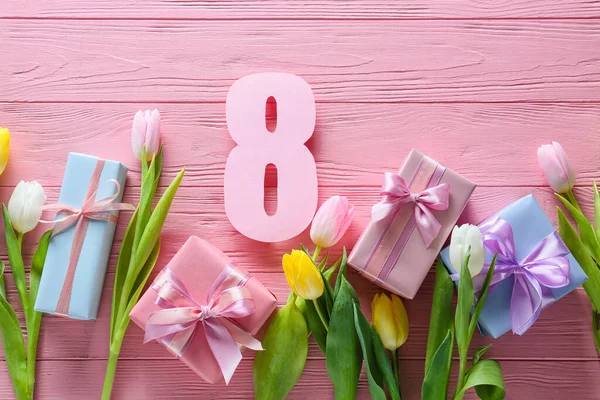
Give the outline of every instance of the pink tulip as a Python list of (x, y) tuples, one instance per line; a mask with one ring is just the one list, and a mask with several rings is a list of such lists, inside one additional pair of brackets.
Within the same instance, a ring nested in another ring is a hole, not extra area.
[(146, 110), (145, 112), (139, 111), (134, 116), (132, 128), (132, 145), (133, 151), (136, 157), (141, 160), (142, 156), (142, 147), (145, 146), (146, 150), (147, 160), (151, 160), (153, 156), (157, 154), (160, 148), (160, 112), (156, 109), (152, 111)]
[(352, 220), (354, 213), (354, 206), (349, 203), (347, 197), (337, 196), (333, 196), (322, 205), (317, 212), (312, 222), (310, 234), (313, 243), (319, 247), (324, 248), (328, 248), (334, 246), (340, 240), (347, 230)]
[(575, 178), (574, 171), (562, 146), (557, 142), (552, 142), (552, 144), (547, 144), (540, 146), (537, 153), (539, 165), (542, 169), (549, 184), (556, 193), (565, 193), (572, 189), (575, 183)]

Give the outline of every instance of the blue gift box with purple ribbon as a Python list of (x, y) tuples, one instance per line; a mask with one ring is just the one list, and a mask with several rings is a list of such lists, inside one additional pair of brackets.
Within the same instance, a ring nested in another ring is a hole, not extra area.
[[(489, 292), (478, 322), (480, 331), (487, 336), (497, 338), (509, 331), (521, 335), (534, 323), (544, 308), (565, 296), (586, 281), (587, 277), (562, 240), (533, 195), (529, 195), (513, 203), (478, 225), (483, 235), (486, 252), (486, 268), (492, 258), (494, 253), (498, 253), (497, 262)], [(451, 274), (458, 273), (451, 265), (448, 246), (441, 253), (442, 261)], [(474, 288), (481, 287), (487, 267), (483, 272), (474, 279)]]

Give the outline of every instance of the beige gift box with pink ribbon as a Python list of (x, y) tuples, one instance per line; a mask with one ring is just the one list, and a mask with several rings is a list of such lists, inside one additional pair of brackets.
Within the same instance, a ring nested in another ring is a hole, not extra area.
[(386, 173), (381, 202), (373, 207), (371, 220), (349, 255), (349, 264), (366, 277), (380, 286), (392, 292), (409, 299), (413, 299), (424, 279), (466, 205), (476, 185), (472, 182), (416, 150), (412, 150), (397, 174)]

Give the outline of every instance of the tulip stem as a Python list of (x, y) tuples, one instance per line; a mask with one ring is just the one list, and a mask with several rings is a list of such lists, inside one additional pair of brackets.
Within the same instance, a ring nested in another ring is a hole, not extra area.
[(392, 360), (394, 377), (398, 388), (400, 390), (399, 366), (398, 363), (398, 353), (397, 349), (393, 350), (392, 351)]
[(318, 303), (318, 299), (314, 299), (312, 300), (318, 315), (321, 321), (327, 332), (329, 331), (329, 325), (324, 316), (320, 307)]
[(580, 211), (581, 211), (581, 209), (577, 201), (573, 192), (572, 188), (570, 188), (567, 192), (567, 196), (570, 203)]
[(22, 232), (18, 232), (17, 239), (18, 247), (21, 252), (22, 246), (22, 245), (24, 234)]
[(317, 245), (313, 254), (312, 260), (316, 263), (317, 260), (321, 250), (322, 250), (322, 247)]

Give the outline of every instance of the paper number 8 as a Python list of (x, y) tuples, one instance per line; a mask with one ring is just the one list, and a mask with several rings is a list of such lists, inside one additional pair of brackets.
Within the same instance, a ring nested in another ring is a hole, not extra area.
[[(316, 209), (318, 198), (318, 190), (315, 160), (305, 144), (314, 131), (316, 115), (314, 97), (308, 83), (298, 76), (285, 73), (258, 73), (243, 77), (234, 83), (228, 92), (226, 104), (226, 119), (230, 135), (237, 144), (228, 157), (225, 170), (224, 188), (226, 213), (231, 223), (239, 232), (250, 238), (264, 242), (275, 242), (289, 239), (301, 233), (310, 223)], [(268, 164), (274, 164), (277, 169), (277, 212), (269, 217), (264, 208), (264, 184), (265, 170)], [(271, 96), (275, 99), (277, 107), (277, 124), (274, 132), (269, 132), (266, 126), (265, 113), (267, 101)]]

